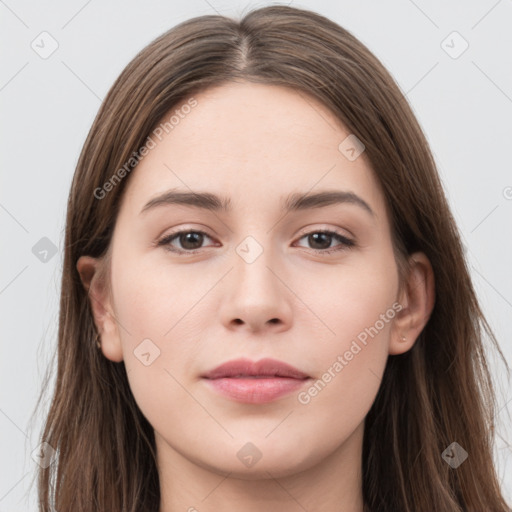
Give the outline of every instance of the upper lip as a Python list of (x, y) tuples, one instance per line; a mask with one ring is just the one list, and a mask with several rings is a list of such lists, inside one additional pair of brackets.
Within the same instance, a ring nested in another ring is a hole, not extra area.
[(203, 378), (213, 379), (222, 378), (250, 376), (287, 377), (287, 378), (304, 379), (310, 377), (293, 366), (281, 361), (269, 358), (265, 358), (255, 362), (243, 358), (229, 361), (202, 375)]

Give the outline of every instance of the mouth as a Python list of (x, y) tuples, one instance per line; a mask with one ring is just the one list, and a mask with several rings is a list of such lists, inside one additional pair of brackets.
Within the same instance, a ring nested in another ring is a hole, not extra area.
[(258, 378), (279, 377), (283, 378), (304, 379), (310, 377), (307, 374), (292, 366), (285, 362), (269, 358), (265, 358), (255, 362), (248, 359), (241, 358), (224, 363), (210, 371), (200, 376), (207, 379), (230, 378), (236, 378), (240, 377), (247, 378), (254, 377)]
[(216, 392), (234, 401), (253, 404), (267, 403), (289, 394), (304, 386), (311, 377), (298, 369), (281, 361), (266, 358), (256, 362), (245, 359), (240, 359), (227, 362), (201, 376), (210, 388)]

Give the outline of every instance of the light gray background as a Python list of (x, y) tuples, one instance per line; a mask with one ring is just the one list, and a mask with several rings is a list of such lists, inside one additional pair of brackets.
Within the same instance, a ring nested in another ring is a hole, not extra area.
[[(190, 17), (216, 13), (238, 15), (245, 9), (268, 4), (233, 0), (157, 1), (148, 2), (83, 0), (43, 2), (0, 0), (0, 36), (2, 48), (0, 72), (0, 102), (2, 110), (0, 165), (1, 172), (0, 217), (2, 236), (0, 291), (2, 343), (0, 413), (0, 512), (36, 510), (34, 478), (36, 465), (30, 454), (38, 445), (41, 417), (29, 422), (57, 336), (58, 307), (66, 201), (79, 152), (103, 97), (121, 71), (142, 47), (174, 25)], [(347, 1), (291, 2), (295, 6), (313, 9), (345, 27), (370, 48), (394, 76), (411, 104), (431, 144), (452, 210), (463, 236), (474, 281), (483, 308), (509, 362), (512, 361), (512, 236), (512, 177), (510, 160), (512, 103), (512, 0), (454, 1), (448, 4), (439, 0)], [(494, 455), (507, 499), (512, 502), (512, 456), (504, 441), (511, 442), (512, 389), (502, 369), (490, 359), (498, 387), (499, 435)], [(59, 250), (44, 263), (31, 250), (42, 237), (47, 237)], [(58, 42), (57, 50), (45, 60), (31, 48), (31, 43), (50, 48), (49, 36), (38, 36), (45, 30)], [(470, 45), (458, 58), (452, 58), (442, 46), (451, 45), (453, 53), (462, 48), (460, 40), (446, 37), (456, 30)]]

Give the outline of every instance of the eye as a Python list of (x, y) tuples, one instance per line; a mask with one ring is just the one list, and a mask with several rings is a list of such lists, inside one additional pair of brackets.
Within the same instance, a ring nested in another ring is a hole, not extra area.
[[(178, 253), (196, 254), (200, 250), (205, 238), (210, 238), (208, 234), (200, 230), (182, 230), (168, 235), (157, 242), (156, 246), (163, 246), (167, 250)], [(328, 254), (339, 251), (345, 250), (356, 245), (355, 242), (335, 231), (329, 230), (317, 230), (305, 234), (299, 240), (307, 237), (308, 242), (314, 246), (313, 249), (316, 253)], [(339, 246), (331, 247), (332, 241), (339, 241)], [(175, 247), (172, 243), (177, 241), (182, 247)]]
[[(307, 238), (308, 243), (313, 244), (313, 250), (318, 253), (328, 254), (339, 251), (345, 250), (356, 245), (355, 242), (335, 231), (327, 230), (318, 230), (307, 233), (299, 239)], [(336, 247), (331, 247), (331, 244), (334, 239), (341, 243)]]
[[(205, 237), (210, 238), (204, 231), (196, 230), (184, 230), (178, 232), (172, 233), (160, 240), (157, 244), (159, 246), (163, 246), (168, 250), (173, 252), (194, 254), (200, 248)], [(181, 244), (182, 248), (177, 248), (172, 246), (172, 242), (176, 239)]]

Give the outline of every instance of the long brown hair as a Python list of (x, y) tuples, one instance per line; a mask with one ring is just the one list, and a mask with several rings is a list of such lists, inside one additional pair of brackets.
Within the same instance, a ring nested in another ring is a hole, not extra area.
[[(401, 276), (408, 253), (424, 251), (433, 266), (436, 286), (435, 307), (425, 328), (410, 351), (389, 357), (379, 392), (366, 418), (362, 458), (364, 508), (369, 511), (510, 511), (501, 493), (492, 456), (495, 431), (496, 397), (484, 350), (485, 333), (507, 364), (477, 301), (456, 225), (450, 212), (426, 138), (400, 89), (378, 59), (348, 31), (315, 12), (284, 6), (271, 6), (247, 12), (240, 20), (215, 15), (196, 17), (178, 25), (154, 40), (130, 62), (113, 85), (102, 104), (83, 147), (74, 176), (68, 202), (58, 338), (58, 363), (55, 388), (41, 439), (57, 450), (55, 462), (38, 473), (40, 510), (132, 512), (158, 511), (160, 494), (153, 429), (139, 409), (129, 387), (124, 364), (105, 359), (94, 343), (96, 332), (89, 300), (75, 265), (82, 254), (98, 257), (108, 254), (115, 221), (124, 188), (137, 161), (136, 155), (165, 114), (198, 91), (230, 81), (247, 81), (287, 86), (323, 102), (362, 143), (384, 192), (392, 226), (393, 241)], [(470, 455), (456, 470), (443, 460), (442, 452), (455, 441)], [(105, 192), (104, 184), (129, 161), (131, 167)]]

